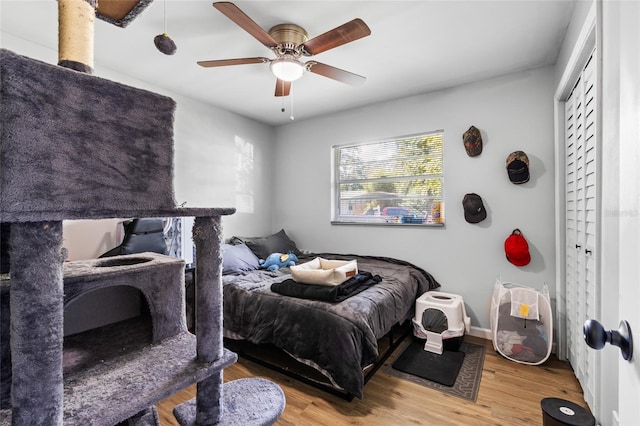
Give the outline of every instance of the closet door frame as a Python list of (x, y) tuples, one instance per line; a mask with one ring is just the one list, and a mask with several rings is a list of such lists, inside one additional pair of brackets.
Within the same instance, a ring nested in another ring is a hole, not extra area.
[[(556, 268), (555, 341), (556, 345), (555, 352), (560, 359), (566, 360), (568, 352), (567, 308), (566, 294), (567, 288), (566, 283), (567, 271), (566, 264), (568, 245), (566, 230), (567, 216), (566, 212), (567, 168), (566, 129), (565, 102), (571, 93), (589, 58), (594, 51), (599, 52), (600, 36), (595, 35), (600, 31), (596, 27), (596, 9), (595, 4), (590, 10), (571, 53), (554, 95), (555, 150), (556, 154), (555, 163), (556, 180), (555, 185), (556, 219), (555, 225), (556, 237)], [(596, 373), (589, 385), (591, 389), (585, 393), (585, 399), (595, 415), (601, 398), (600, 391), (600, 377)], [(601, 88), (601, 64), (598, 59), (596, 63), (597, 87)], [(597, 369), (600, 361), (597, 353), (592, 367)], [(599, 88), (597, 96), (600, 100)], [(601, 135), (596, 136), (601, 140)]]
[(601, 208), (599, 202), (599, 194), (601, 171), (599, 156), (598, 113), (601, 109), (597, 107), (598, 100), (596, 74), (597, 52), (593, 51), (565, 104), (566, 128), (566, 228), (564, 236), (566, 248), (566, 275), (565, 286), (567, 345), (566, 355), (583, 389), (585, 401), (591, 406), (595, 405), (596, 381), (596, 353), (585, 344), (583, 337), (583, 324), (587, 319), (600, 318), (599, 294), (601, 290), (599, 278), (599, 244)]

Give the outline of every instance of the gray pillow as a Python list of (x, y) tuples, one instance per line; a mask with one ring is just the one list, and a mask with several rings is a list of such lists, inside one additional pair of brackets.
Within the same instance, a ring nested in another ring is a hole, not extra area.
[(233, 274), (248, 271), (259, 269), (259, 261), (255, 254), (244, 244), (233, 245), (231, 244), (223, 244), (222, 247), (223, 269), (223, 274)]
[(259, 259), (266, 259), (271, 253), (287, 253), (291, 251), (298, 256), (302, 254), (297, 247), (295, 242), (289, 238), (285, 231), (282, 228), (279, 232), (265, 237), (239, 237), (235, 236), (230, 239), (230, 244), (246, 244)]

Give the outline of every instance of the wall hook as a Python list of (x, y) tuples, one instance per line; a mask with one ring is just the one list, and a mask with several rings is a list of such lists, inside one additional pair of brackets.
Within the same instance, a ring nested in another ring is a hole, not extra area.
[(630, 327), (627, 321), (621, 321), (618, 330), (605, 330), (601, 323), (596, 320), (590, 319), (584, 323), (583, 332), (585, 342), (592, 348), (598, 350), (603, 348), (607, 342), (620, 348), (622, 356), (625, 360), (630, 361), (633, 353), (633, 341)]

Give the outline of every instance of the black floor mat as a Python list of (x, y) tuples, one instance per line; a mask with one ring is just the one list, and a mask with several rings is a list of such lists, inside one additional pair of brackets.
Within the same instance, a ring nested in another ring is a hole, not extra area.
[(414, 339), (411, 343), (397, 359), (392, 366), (394, 369), (432, 381), (447, 386), (453, 386), (455, 382), (464, 360), (465, 354), (464, 352), (444, 350), (442, 355), (435, 354), (424, 350), (424, 340)]

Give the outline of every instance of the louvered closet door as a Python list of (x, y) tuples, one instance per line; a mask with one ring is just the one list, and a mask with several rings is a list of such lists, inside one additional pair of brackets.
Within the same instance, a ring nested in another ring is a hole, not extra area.
[(596, 293), (597, 289), (596, 274), (596, 250), (598, 223), (597, 190), (596, 107), (595, 52), (587, 63), (574, 89), (565, 104), (566, 130), (566, 232), (565, 239), (567, 243), (566, 274), (567, 356), (583, 389), (586, 401), (593, 407), (595, 384), (595, 351), (589, 350), (583, 339), (583, 323), (590, 318), (597, 318)]

